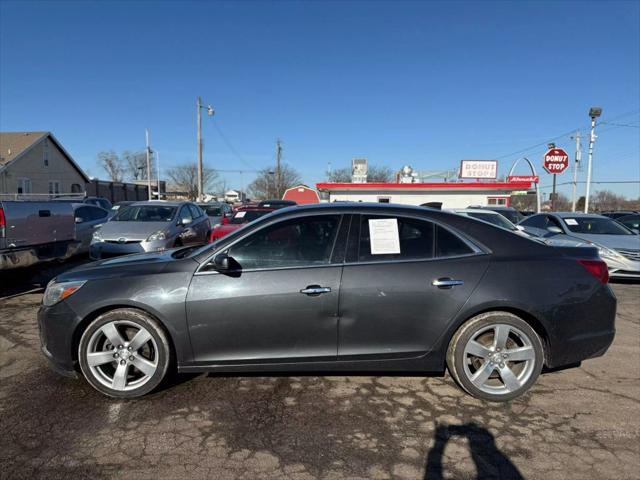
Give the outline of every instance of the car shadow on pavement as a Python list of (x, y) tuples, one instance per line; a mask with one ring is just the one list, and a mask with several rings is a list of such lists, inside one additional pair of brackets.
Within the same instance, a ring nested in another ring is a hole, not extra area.
[(524, 480), (523, 476), (514, 464), (497, 448), (493, 435), (486, 429), (474, 423), (469, 423), (461, 425), (447, 425), (441, 424), (437, 425), (434, 434), (434, 445), (428, 453), (424, 479), (433, 480), (443, 479), (443, 458), (446, 445), (454, 437), (462, 437), (468, 440), (471, 456), (476, 467), (478, 480), (497, 479)]

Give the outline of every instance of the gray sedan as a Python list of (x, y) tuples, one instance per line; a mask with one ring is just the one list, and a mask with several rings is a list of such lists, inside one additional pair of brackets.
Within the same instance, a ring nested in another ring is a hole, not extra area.
[(160, 251), (185, 245), (202, 244), (207, 242), (210, 230), (209, 219), (199, 207), (189, 202), (177, 202), (152, 201), (148, 202), (140, 202), (124, 207), (110, 220), (94, 232), (90, 250), (91, 258), (98, 259), (128, 254)]
[(75, 376), (79, 370), (93, 387), (109, 396), (124, 398), (140, 396), (156, 388), (174, 364), (180, 372), (321, 371), (427, 372), (443, 374), (445, 366), (464, 391), (486, 400), (505, 401), (519, 396), (531, 387), (544, 367), (559, 368), (604, 354), (613, 340), (616, 299), (607, 284), (607, 268), (594, 248), (553, 248), (472, 218), (418, 207), (370, 204), (321, 204), (282, 209), (262, 217), (208, 245), (104, 260), (63, 273), (48, 285), (39, 314), (40, 335), (43, 353), (59, 373)]
[(518, 224), (524, 228), (526, 232), (539, 237), (579, 241), (596, 246), (600, 255), (607, 264), (609, 269), (609, 275), (613, 278), (633, 278), (640, 279), (640, 236), (620, 223), (602, 215), (571, 212), (556, 212), (539, 214), (528, 217)]

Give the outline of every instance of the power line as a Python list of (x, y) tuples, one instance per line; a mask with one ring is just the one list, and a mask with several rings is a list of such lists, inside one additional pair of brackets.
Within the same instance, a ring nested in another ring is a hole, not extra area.
[(234, 147), (223, 132), (215, 119), (213, 119), (213, 124), (215, 128), (225, 144), (234, 155), (245, 165), (254, 170), (256, 170), (256, 168), (242, 157), (242, 156)]

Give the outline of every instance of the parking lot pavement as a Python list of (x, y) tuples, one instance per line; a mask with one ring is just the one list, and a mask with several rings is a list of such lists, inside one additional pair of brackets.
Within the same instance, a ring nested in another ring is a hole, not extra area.
[(42, 294), (27, 294), (0, 301), (0, 478), (106, 478), (166, 479), (191, 478), (214, 479), (247, 478), (335, 479), (434, 478), (525, 478), (532, 479), (639, 478), (640, 464), (640, 285), (612, 285), (619, 299), (616, 341), (606, 356), (585, 362), (580, 368), (544, 375), (528, 395), (509, 404), (489, 404), (462, 394), (448, 378), (389, 376), (195, 376), (178, 378), (172, 387), (136, 401), (106, 399), (82, 381), (62, 378), (49, 370), (39, 352), (35, 313)]

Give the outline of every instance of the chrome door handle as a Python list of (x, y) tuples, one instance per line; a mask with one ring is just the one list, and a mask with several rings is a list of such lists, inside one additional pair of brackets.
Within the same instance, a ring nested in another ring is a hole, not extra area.
[(325, 293), (330, 293), (332, 288), (328, 287), (323, 287), (315, 285), (312, 285), (300, 290), (300, 293), (308, 295), (319, 295)]
[(463, 285), (465, 283), (461, 280), (457, 280), (453, 279), (446, 277), (448, 278), (440, 278), (432, 281), (432, 285), (442, 289), (447, 289), (451, 288), (455, 286)]

